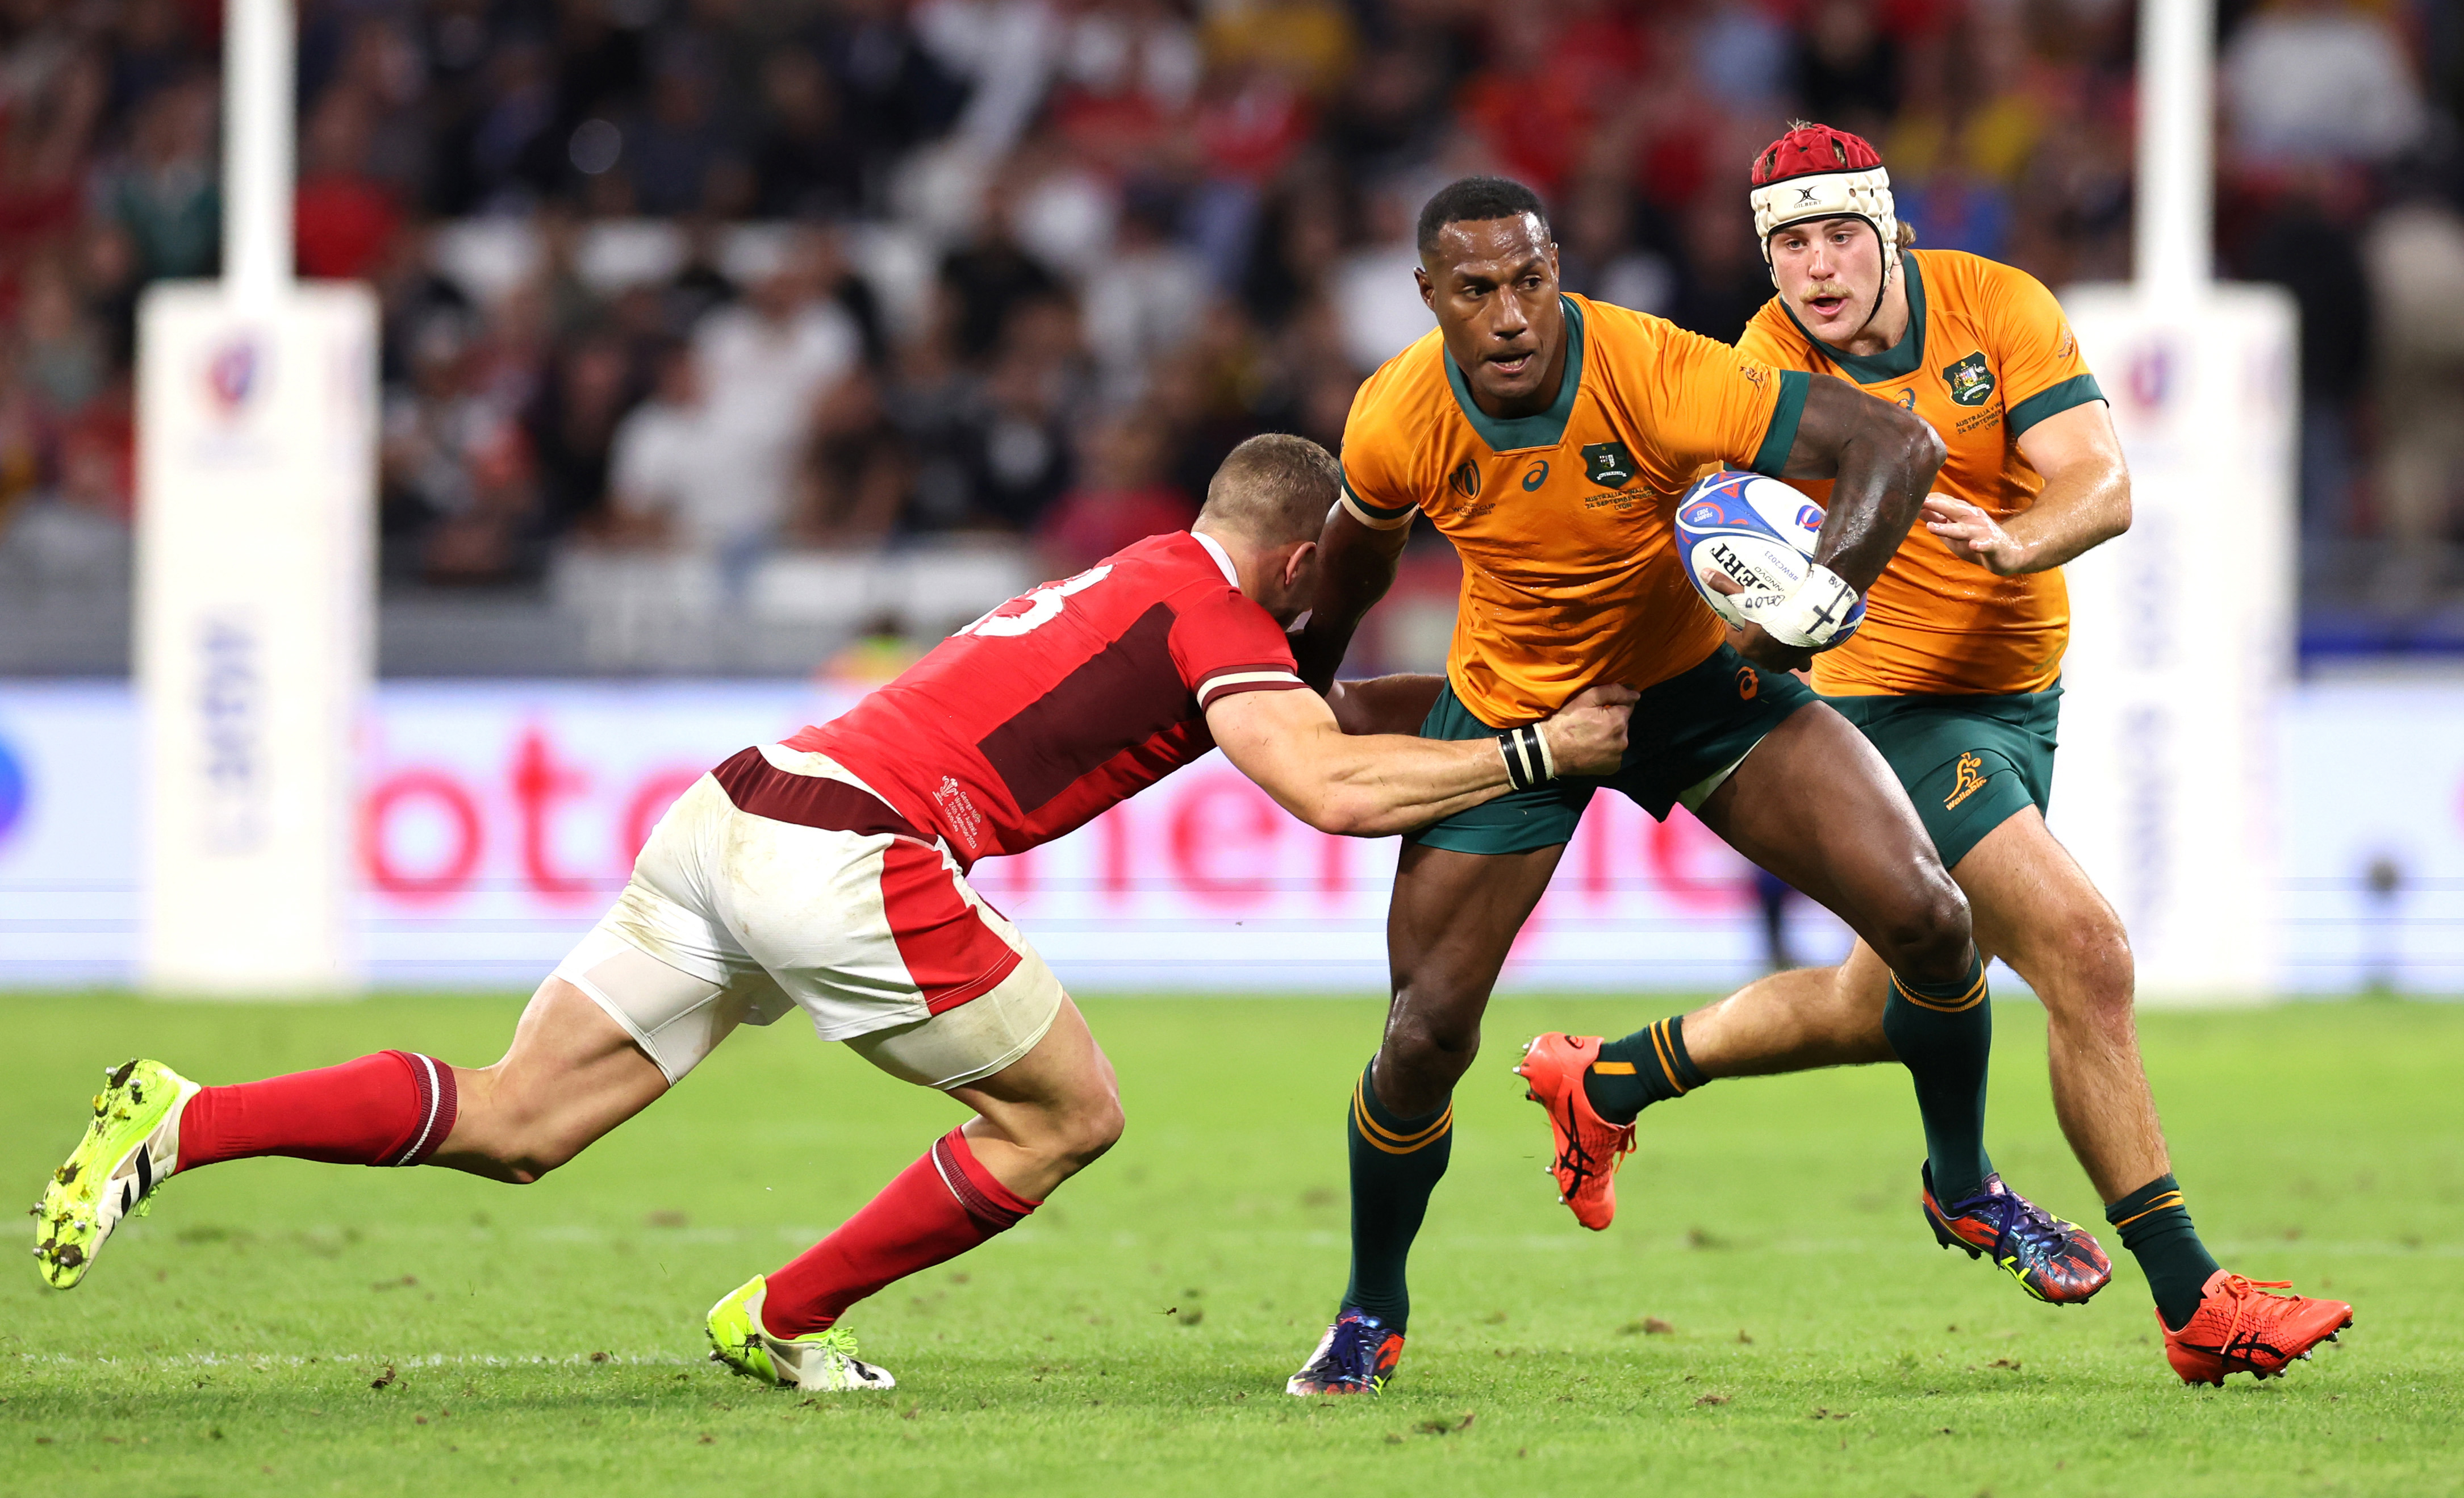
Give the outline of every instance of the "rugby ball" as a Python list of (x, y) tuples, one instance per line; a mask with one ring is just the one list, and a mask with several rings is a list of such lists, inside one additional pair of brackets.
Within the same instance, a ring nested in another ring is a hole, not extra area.
[[(1789, 594), (1806, 579), (1824, 513), (1822, 508), (1784, 482), (1753, 473), (1730, 470), (1706, 476), (1686, 492), (1676, 508), (1675, 530), (1687, 579), (1706, 606), (1733, 629), (1748, 623), (1727, 597), (1712, 590), (1702, 579), (1705, 568), (1719, 570), (1749, 592)], [(1860, 597), (1836, 638), (1844, 641), (1862, 622), (1865, 606)]]

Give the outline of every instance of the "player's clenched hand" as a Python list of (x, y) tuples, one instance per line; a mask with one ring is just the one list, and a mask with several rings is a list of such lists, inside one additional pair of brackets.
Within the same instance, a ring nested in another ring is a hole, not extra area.
[(1559, 774), (1604, 776), (1615, 772), (1621, 764), (1626, 751), (1628, 719), (1639, 694), (1629, 687), (1611, 683), (1587, 688), (1539, 726)]
[[(1741, 630), (1731, 630), (1730, 645), (1750, 662), (1765, 671), (1796, 672), (1811, 670), (1813, 653), (1810, 650), (1787, 646), (1772, 638), (1758, 625), (1749, 624)], [(1742, 586), (1724, 573), (1705, 567), (1702, 573), (1706, 585), (1725, 596), (1733, 596), (1744, 591)]]
[(2002, 529), (1991, 516), (1973, 504), (1936, 494), (1927, 496), (1921, 511), (1924, 523), (1956, 558), (1986, 567), (1999, 576), (2011, 576), (2024, 569), (2028, 548)]

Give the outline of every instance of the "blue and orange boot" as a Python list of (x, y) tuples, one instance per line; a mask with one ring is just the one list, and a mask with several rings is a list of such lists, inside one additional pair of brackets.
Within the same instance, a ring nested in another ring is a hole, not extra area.
[(2184, 1382), (2221, 1385), (2229, 1373), (2249, 1372), (2260, 1380), (2284, 1375), (2292, 1361), (2308, 1357), (2317, 1343), (2333, 1340), (2353, 1322), (2352, 1307), (2340, 1301), (2263, 1293), (2268, 1289), (2290, 1289), (2289, 1282), (2255, 1282), (2218, 1268), (2207, 1281), (2199, 1307), (2180, 1330), (2164, 1328), (2167, 1360)]
[(1304, 1367), (1287, 1380), (1287, 1392), (1292, 1396), (1380, 1394), (1392, 1377), (1404, 1347), (1404, 1335), (1354, 1308), (1344, 1308)]
[(1552, 1135), (1551, 1173), (1563, 1201), (1585, 1228), (1606, 1230), (1617, 1213), (1615, 1176), (1622, 1157), (1635, 1148), (1636, 1131), (1632, 1124), (1617, 1125), (1601, 1118), (1592, 1105), (1584, 1087), (1584, 1072), (1599, 1059), (1602, 1039), (1548, 1032), (1529, 1042), (1513, 1069), (1527, 1084), (1527, 1098), (1541, 1104), (1549, 1115)]
[(1947, 1205), (1937, 1200), (1928, 1164), (1923, 1172), (1923, 1208), (1942, 1247), (1963, 1247), (1972, 1259), (1988, 1255), (2033, 1297), (2053, 1304), (2083, 1304), (2111, 1280), (2111, 1262), (2091, 1234), (2077, 1224), (2049, 1214), (2005, 1185), (1998, 1174), (1989, 1174), (1978, 1193)]

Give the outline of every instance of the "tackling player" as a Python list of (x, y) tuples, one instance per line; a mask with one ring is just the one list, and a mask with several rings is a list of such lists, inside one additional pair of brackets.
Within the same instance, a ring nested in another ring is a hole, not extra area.
[[(1875, 744), (1907, 790), (1942, 860), (1969, 899), (1978, 943), (2027, 980), (2046, 1009), (2053, 1095), (2062, 1129), (2153, 1290), (2170, 1364), (2186, 1381), (2219, 1382), (2228, 1372), (2274, 1375), (2351, 1320), (2344, 1303), (2271, 1294), (2220, 1267), (2198, 1239), (2173, 1174), (2135, 1040), (2131, 951), (2119, 918), (2046, 826), (2068, 612), (2060, 564), (2128, 528), (2130, 478), (2101, 391), (2054, 297), (2024, 272), (1964, 253), (1907, 249), (1880, 157), (1863, 139), (1819, 125), (1798, 125), (1755, 158), (1750, 200), (1778, 295), (1751, 320), (1740, 350), (1782, 367), (1837, 374), (1928, 421), (1950, 450), (1923, 518), (1870, 591), (1861, 631), (1814, 663), (1815, 686)], [(1841, 967), (1779, 973), (1695, 1014), (1672, 1018), (1596, 1054), (1639, 1063), (1626, 1073), (1595, 1061), (1577, 1090), (1604, 1133), (1629, 1125), (1642, 1108), (1712, 1079), (1894, 1059), (1880, 1006), (1882, 960), (1861, 940)], [(1976, 1211), (1926, 1184), (1921, 1203), (1941, 1243), (1991, 1253), (2040, 1299), (2081, 1300), (2101, 1283), (2065, 1286), (2007, 1255), (1985, 1230), (2024, 1205), (2013, 1196)], [(1544, 1054), (1593, 1045), (1550, 1035), (1533, 1044)]]
[[(1639, 688), (1626, 758), (1616, 773), (1521, 791), (1412, 832), (1398, 861), (1388, 932), (1394, 995), (1383, 1044), (1356, 1086), (1348, 1113), (1353, 1216), (1352, 1275), (1333, 1326), (1287, 1387), (1294, 1394), (1376, 1392), (1399, 1358), (1409, 1309), (1404, 1262), (1451, 1148), (1450, 1090), (1473, 1059), (1488, 991), (1595, 789), (1607, 784), (1661, 817), (1680, 803), (1746, 855), (1837, 913), (1885, 958), (1886, 1027), (1914, 1077), (1932, 1171), (1965, 1199), (1982, 1193), (1990, 1168), (1981, 1143), (1991, 1012), (1966, 907), (1889, 769), (1851, 725), (1787, 672), (1837, 638), (1842, 617), (1897, 549), (1927, 491), (1944, 450), (1923, 421), (1839, 380), (1783, 370), (1662, 320), (1559, 292), (1556, 253), (1539, 199), (1518, 183), (1472, 177), (1440, 190), (1419, 219), (1419, 287), (1439, 327), (1375, 373), (1355, 398), (1345, 435), (1343, 507), (1327, 520), (1324, 576), (1298, 650), (1308, 679), (1331, 681), (1358, 620), (1390, 584), (1412, 518), (1423, 511), (1453, 541), (1465, 565), (1447, 683), (1420, 730), (1430, 739), (1479, 738), (1545, 717), (1592, 679)], [(1742, 655), (1694, 592), (1674, 543), (1669, 507), (1701, 471), (1721, 466), (1835, 480), (1811, 578), (1794, 595), (1758, 605)], [(1553, 1171), (1579, 1218), (1603, 1226), (1614, 1209), (1609, 1158), (1571, 1123), (1580, 1067), (1532, 1085), (1568, 1117)]]
[(1302, 687), (1284, 632), (1315, 587), (1319, 530), (1341, 480), (1334, 459), (1305, 438), (1267, 435), (1242, 444), (1220, 468), (1194, 530), (1152, 538), (989, 612), (839, 719), (733, 757), (689, 789), (655, 827), (615, 906), (536, 993), (501, 1062), (469, 1069), (401, 1050), (243, 1086), (202, 1088), (150, 1060), (114, 1070), (84, 1139), (43, 1194), (35, 1252), (53, 1286), (75, 1287), (114, 1227), (174, 1174), (242, 1157), (275, 1155), (366, 1165), (437, 1164), (512, 1183), (535, 1181), (653, 1102), (740, 1024), (767, 1024), (801, 1007), (817, 1029), (899, 1079), (944, 1090), (975, 1112), (817, 1246), (720, 1299), (707, 1318), (715, 1356), (742, 1375), (809, 1389), (890, 1388), (838, 1320), (852, 1303), (1011, 1227), (1115, 1140), (1123, 1124), (1111, 1067), (1056, 979), (1017, 930), (967, 885), (970, 865), (1056, 838), (1216, 746), (1294, 815), (1324, 830), (1372, 836), (1423, 824), (1567, 771), (1604, 771), (1619, 761), (1631, 692), (1611, 685), (1579, 695), (1549, 721), (1477, 744), (1343, 734), (1379, 715), (1377, 683), (1325, 698)]

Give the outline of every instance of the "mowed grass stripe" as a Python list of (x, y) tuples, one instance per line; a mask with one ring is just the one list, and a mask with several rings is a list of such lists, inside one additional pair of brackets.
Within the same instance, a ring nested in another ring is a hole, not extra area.
[[(1544, 1027), (1625, 1031), (1682, 1002), (1501, 1001), (1458, 1105), (1456, 1154), (1416, 1262), (1414, 1334), (1399, 1381), (1384, 1399), (1304, 1404), (1279, 1389), (1323, 1326), (1343, 1278), (1343, 1107), (1380, 1022), (1369, 1002), (1104, 999), (1086, 1005), (1122, 1074), (1131, 1130), (1118, 1149), (1007, 1239), (860, 1307), (850, 1322), (902, 1385), (888, 1396), (811, 1401), (729, 1378), (698, 1360), (707, 1304), (856, 1206), (958, 1115), (947, 1101), (883, 1079), (792, 1022), (740, 1035), (648, 1114), (538, 1187), (512, 1189), (451, 1175), (243, 1161), (173, 1182), (71, 1294), (48, 1291), (27, 1265), (0, 1281), (0, 1491), (698, 1491), (1067, 1492), (1144, 1485), (1173, 1492), (1287, 1492), (1329, 1483), (1403, 1491), (1599, 1493), (1661, 1487), (1771, 1493), (2434, 1492), (2455, 1488), (2463, 1303), (2448, 1271), (2464, 1246), (2464, 1125), (2451, 1083), (2464, 1058), (2464, 1007), (2377, 1002), (2145, 1017), (2145, 1042), (2192, 1213), (2235, 1269), (2354, 1300), (2358, 1328), (2284, 1382), (2189, 1391), (2167, 1373), (2134, 1267), (2088, 1309), (2037, 1307), (1993, 1270), (1935, 1248), (1914, 1206), (1918, 1137), (1904, 1074), (1883, 1068), (1719, 1085), (1647, 1114), (1611, 1233), (1587, 1234), (1552, 1201), (1545, 1129), (1507, 1070), (1518, 1042)], [(499, 1051), (518, 998), (404, 997), (333, 1007), (162, 1005), (104, 994), (0, 998), (0, 1179), (28, 1201), (74, 1139), (103, 1067), (141, 1051), (214, 1083), (337, 1061), (392, 1045), (478, 1063)], [(2047, 1105), (2038, 1011), (2000, 1005), (1992, 1154), (2014, 1184), (2075, 1220), (2101, 1221)]]

